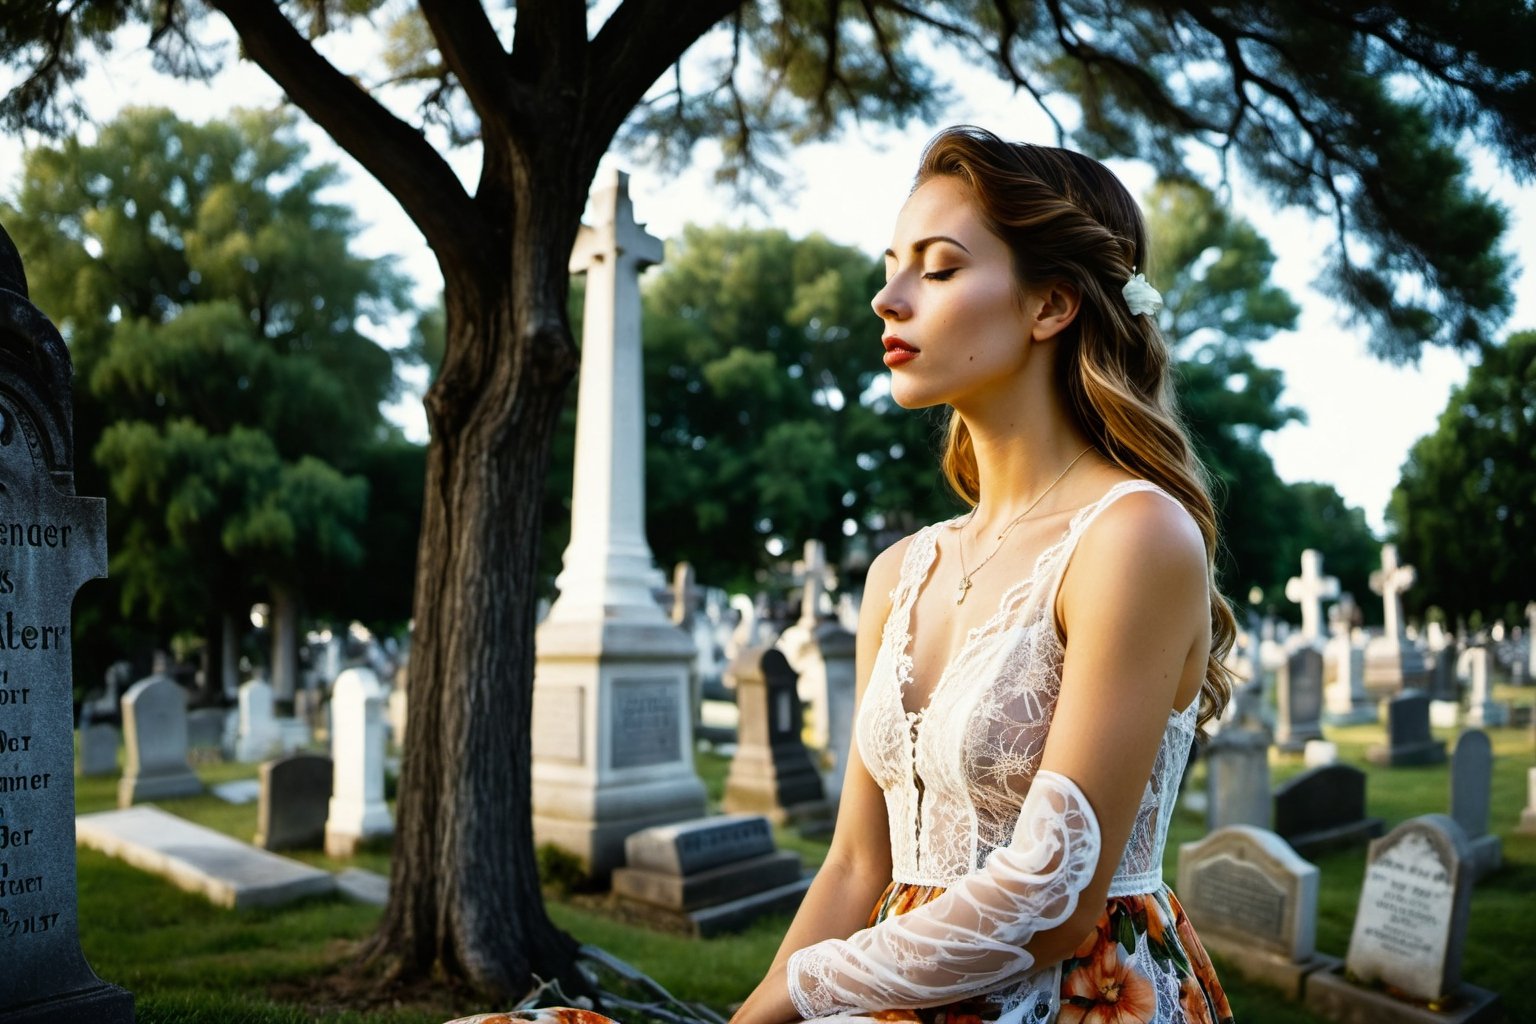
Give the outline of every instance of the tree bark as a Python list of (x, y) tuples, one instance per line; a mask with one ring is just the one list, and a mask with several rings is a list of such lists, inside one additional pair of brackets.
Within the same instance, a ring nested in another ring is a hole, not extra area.
[(501, 195), (520, 197), (501, 220), (504, 251), (445, 263), (446, 361), (426, 400), (432, 434), (417, 563), (413, 642), (407, 681), (410, 734), (403, 753), (389, 904), (365, 955), (400, 979), (428, 977), (436, 970), (502, 998), (520, 997), (536, 979), (561, 978), (568, 993), (584, 987), (572, 968), (576, 943), (548, 920), (540, 888), (531, 824), (531, 714), (541, 501), (550, 443), (577, 358), (565, 311), (567, 260), (594, 165), (573, 169), (559, 160), (509, 152), (486, 158), (515, 180)]

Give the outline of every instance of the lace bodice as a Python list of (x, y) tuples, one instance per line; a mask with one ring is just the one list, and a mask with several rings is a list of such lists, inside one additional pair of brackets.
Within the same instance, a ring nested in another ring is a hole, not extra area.
[[(934, 563), (940, 523), (924, 528), (910, 541), (856, 725), (861, 756), (886, 798), (895, 881), (946, 886), (981, 867), (990, 852), (1009, 843), (1042, 754), (1060, 686), (1063, 651), (1052, 611), (1066, 565), (1081, 536), (1110, 503), (1138, 490), (1168, 495), (1147, 481), (1125, 481), (1111, 488), (1099, 501), (1076, 512), (1063, 536), (1040, 555), (1031, 574), (1008, 589), (992, 617), (970, 633), (938, 679), (926, 709), (906, 713), (902, 693), (912, 680), (910, 621), (915, 600)], [(1196, 703), (1171, 715), (1109, 895), (1145, 892), (1159, 887), (1166, 828), (1195, 729)]]

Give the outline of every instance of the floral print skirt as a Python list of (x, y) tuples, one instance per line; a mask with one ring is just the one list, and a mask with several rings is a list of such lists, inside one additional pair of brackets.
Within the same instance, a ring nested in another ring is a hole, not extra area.
[[(1061, 966), (1058, 1024), (1233, 1024), (1233, 1013), (1205, 950), (1173, 892), (1165, 887), (1155, 892), (1110, 898), (1094, 930)], [(1004, 1009), (987, 995), (931, 1008), (891, 1010), (860, 1014), (864, 1018), (901, 1024), (981, 1024), (998, 1019)], [(925, 904), (943, 893), (943, 887), (891, 882), (870, 915), (870, 925)]]

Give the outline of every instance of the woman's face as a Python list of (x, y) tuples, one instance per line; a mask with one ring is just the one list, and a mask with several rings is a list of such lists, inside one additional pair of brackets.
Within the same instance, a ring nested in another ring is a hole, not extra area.
[(963, 184), (953, 177), (933, 177), (914, 191), (898, 215), (891, 248), (885, 253), (886, 283), (871, 302), (884, 324), (885, 363), (891, 370), (892, 396), (904, 408), (920, 408), (945, 403), (963, 406), (968, 398), (979, 398), (1013, 384), (1028, 354), (1033, 321), (1025, 311), (1029, 301), (1021, 296), (1007, 246), (982, 223)]

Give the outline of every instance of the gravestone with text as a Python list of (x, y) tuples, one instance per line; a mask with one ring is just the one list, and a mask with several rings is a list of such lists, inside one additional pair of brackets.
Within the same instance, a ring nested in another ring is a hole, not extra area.
[(1179, 846), (1177, 892), (1205, 947), (1225, 957), (1242, 975), (1275, 986), (1291, 998), (1299, 997), (1307, 974), (1337, 964), (1335, 959), (1318, 955), (1315, 948), (1319, 871), (1272, 832), (1240, 824), (1216, 830), (1198, 841)]
[(556, 584), (560, 593), (537, 630), (532, 720), (532, 800), (535, 843), (551, 843), (577, 856), (593, 881), (604, 881), (624, 860), (624, 838), (643, 828), (703, 816), (706, 792), (695, 770), (689, 680), (695, 649), (691, 637), (672, 623), (653, 595), (663, 585), (644, 532), (644, 418), (639, 273), (662, 259), (663, 245), (634, 220), (626, 175), (614, 170), (598, 183), (591, 198), (595, 224), (583, 224), (570, 259), (570, 272), (586, 274), (571, 515), (571, 537)]
[(71, 654), (73, 600), (82, 583), (107, 575), (105, 500), (74, 496), (71, 359), (55, 328), (30, 302), (20, 260), (8, 236), (0, 229), (0, 894), (0, 1023), (59, 1024), (84, 1020), (114, 1024), (134, 1021), (132, 995), (98, 979), (80, 948), (74, 821), (74, 717)]
[(1382, 838), (1371, 842), (1344, 971), (1319, 972), (1308, 981), (1305, 996), (1307, 1008), (1330, 1020), (1482, 1022), (1498, 1019), (1497, 995), (1462, 983), (1460, 971), (1470, 909), (1471, 881), (1465, 862), (1468, 852), (1465, 834), (1455, 821), (1443, 815), (1431, 814), (1408, 820)]
[(1303, 646), (1289, 654), (1277, 678), (1277, 714), (1273, 743), (1283, 752), (1303, 751), (1309, 741), (1322, 738), (1323, 678), (1323, 655), (1317, 647)]

